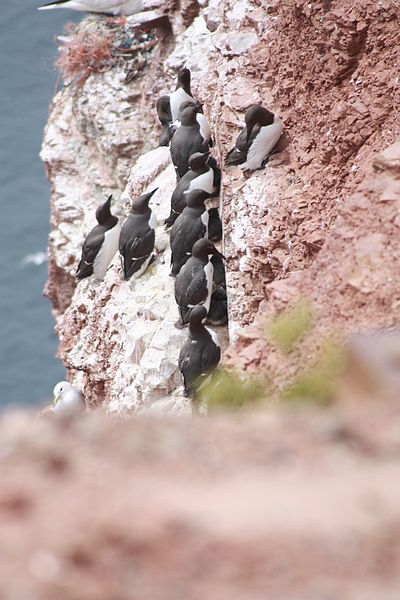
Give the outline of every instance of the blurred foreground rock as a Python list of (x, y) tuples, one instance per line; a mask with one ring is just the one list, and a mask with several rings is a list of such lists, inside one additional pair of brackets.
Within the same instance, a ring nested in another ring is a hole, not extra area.
[(75, 422), (33, 420), (29, 412), (2, 414), (0, 422), (0, 463), (2, 482), (0, 491), (1, 569), (0, 596), (6, 600), (201, 600), (398, 600), (400, 585), (400, 411), (398, 403), (360, 401), (357, 407), (350, 401), (333, 411), (302, 410), (263, 411), (235, 417), (221, 416), (211, 420), (138, 417), (123, 421), (94, 412)]

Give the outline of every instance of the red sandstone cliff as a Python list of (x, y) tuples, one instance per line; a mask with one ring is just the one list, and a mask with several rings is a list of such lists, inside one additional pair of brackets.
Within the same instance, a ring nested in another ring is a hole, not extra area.
[[(203, 1), (168, 6), (171, 29), (156, 29), (157, 43), (146, 55), (140, 73), (127, 84), (125, 67), (120, 65), (102, 74), (92, 74), (80, 85), (72, 84), (57, 95), (46, 132), (42, 154), (52, 187), (52, 227), (49, 250), (50, 268), (47, 292), (56, 314), (61, 356), (72, 380), (83, 388), (89, 404), (105, 401), (111, 409), (121, 412), (154, 403), (160, 408), (184, 409), (177, 387), (181, 381), (175, 365), (182, 336), (171, 327), (176, 315), (171, 296), (171, 282), (166, 279), (168, 256), (165, 250), (153, 276), (142, 281), (135, 293), (118, 279), (117, 261), (101, 286), (84, 283), (76, 289), (73, 277), (82, 239), (92, 223), (94, 207), (112, 190), (120, 216), (126, 211), (131, 196), (156, 183), (160, 185), (156, 203), (163, 217), (173, 185), (173, 172), (163, 149), (147, 154), (155, 146), (159, 131), (154, 108), (157, 97), (173, 88), (176, 68), (185, 65), (191, 68), (194, 94), (202, 101), (216, 135), (216, 155), (221, 161), (238, 133), (247, 105), (258, 101), (278, 112), (286, 126), (279, 153), (272, 157), (267, 168), (246, 178), (237, 168), (223, 169), (222, 201), (229, 304), (231, 346), (225, 355), (226, 363), (266, 369), (278, 388), (317, 359), (320, 340), (325, 336), (344, 336), (397, 323), (400, 307), (398, 250), (399, 222), (398, 146), (384, 152), (399, 137), (398, 6), (393, 2), (321, 2), (243, 0)], [(308, 299), (312, 307), (314, 332), (306, 337), (295, 356), (282, 355), (264, 332), (272, 314), (287, 308), (300, 297)]]

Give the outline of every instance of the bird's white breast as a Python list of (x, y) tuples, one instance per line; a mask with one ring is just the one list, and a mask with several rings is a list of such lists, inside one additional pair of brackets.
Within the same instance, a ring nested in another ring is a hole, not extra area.
[(114, 256), (118, 249), (121, 226), (119, 220), (118, 223), (112, 228), (105, 232), (104, 239), (102, 246), (94, 261), (93, 271), (96, 279), (103, 280), (110, 264)]
[(214, 193), (214, 187), (213, 183), (214, 179), (214, 175), (213, 168), (209, 167), (208, 171), (198, 176), (191, 181), (189, 186), (188, 191), (191, 191), (195, 189), (200, 189), (205, 191), (209, 193)]
[(208, 120), (205, 116), (205, 115), (201, 113), (197, 113), (196, 119), (199, 124), (200, 128), (200, 133), (202, 136), (205, 141), (210, 142), (212, 134), (210, 126)]
[(274, 148), (281, 137), (282, 131), (282, 124), (278, 115), (275, 115), (274, 122), (270, 125), (261, 128), (258, 134), (254, 140), (247, 154), (247, 161), (238, 167), (245, 170), (255, 170), (260, 168), (263, 161)]
[(195, 104), (196, 102), (193, 97), (186, 93), (182, 88), (179, 88), (173, 92), (170, 96), (170, 105), (172, 117), (172, 122), (178, 121), (179, 117), (179, 113), (180, 107), (183, 103), (188, 102)]
[(214, 269), (213, 265), (209, 260), (204, 269), (206, 277), (207, 287), (207, 298), (205, 302), (203, 302), (208, 314), (210, 307), (211, 299), (213, 283), (213, 279)]
[(156, 214), (152, 209), (149, 221), (149, 226), (150, 228), (155, 230), (157, 227), (157, 223), (158, 223)]
[(211, 336), (213, 341), (217, 347), (220, 347), (220, 345), (217, 334), (211, 329), (207, 327), (206, 328), (208, 332), (209, 332)]
[(71, 415), (83, 411), (84, 405), (80, 392), (71, 386), (71, 388), (63, 393), (56, 405), (51, 409), (56, 413), (62, 415)]
[(202, 221), (206, 228), (206, 231), (203, 237), (208, 237), (209, 216), (209, 214), (207, 210), (201, 214), (201, 221)]

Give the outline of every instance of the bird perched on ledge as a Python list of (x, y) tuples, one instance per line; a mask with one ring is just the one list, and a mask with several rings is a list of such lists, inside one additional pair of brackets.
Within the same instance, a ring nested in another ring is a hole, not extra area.
[(132, 15), (140, 12), (146, 9), (145, 2), (142, 0), (54, 0), (54, 1), (39, 7), (38, 10), (46, 10), (60, 8), (67, 8), (83, 12), (92, 12), (110, 14), (115, 16), (119, 15), (124, 16)]
[(216, 368), (220, 360), (221, 352), (217, 336), (214, 331), (205, 327), (203, 323), (207, 316), (207, 309), (202, 305), (196, 305), (191, 312), (189, 324), (189, 335), (181, 349), (179, 357), (178, 365), (184, 379), (185, 396), (191, 396), (195, 395), (196, 391), (205, 380), (210, 373)]
[(180, 118), (181, 125), (173, 136), (170, 143), (170, 148), (171, 158), (176, 170), (178, 181), (189, 169), (189, 159), (192, 154), (199, 152), (204, 153), (209, 150), (209, 145), (206, 139), (201, 135), (200, 126), (196, 118), (197, 113), (201, 110), (201, 106), (196, 104), (191, 104), (185, 108), (181, 113)]
[(54, 398), (53, 405), (50, 410), (60, 416), (70, 416), (81, 413), (85, 408), (85, 404), (81, 392), (73, 386), (68, 381), (62, 381), (55, 385), (53, 392)]
[(186, 205), (186, 199), (187, 193), (196, 189), (203, 190), (211, 194), (217, 195), (218, 190), (214, 184), (215, 176), (215, 172), (208, 164), (209, 152), (203, 153), (195, 153), (190, 156), (188, 161), (189, 169), (185, 174), (178, 182), (171, 198), (171, 207), (170, 214), (165, 221), (166, 227), (171, 227), (182, 212)]
[(172, 137), (175, 132), (177, 128), (173, 123), (170, 105), (170, 97), (166, 95), (160, 97), (157, 101), (156, 105), (157, 115), (160, 122), (162, 126), (162, 131), (159, 142), (159, 146), (168, 146)]
[(157, 218), (154, 212), (149, 206), (149, 201), (158, 188), (154, 188), (151, 192), (144, 194), (133, 200), (131, 208), (131, 213), (123, 224), (120, 235), (119, 242), (119, 249), (122, 267), (125, 280), (129, 280), (133, 276), (137, 278), (144, 273), (149, 265), (154, 259), (153, 251), (155, 240), (155, 231), (157, 224)]
[(238, 165), (240, 169), (253, 171), (262, 168), (267, 158), (278, 142), (282, 133), (282, 124), (279, 116), (273, 113), (259, 105), (255, 104), (250, 107), (246, 112), (245, 117), (245, 126), (239, 135), (236, 141), (235, 146), (227, 155), (226, 160), (226, 165)]
[(177, 276), (175, 282), (175, 299), (177, 303), (180, 316), (180, 324), (177, 324), (178, 327), (186, 325), (189, 321), (191, 310), (196, 304), (203, 304), (206, 310), (206, 314), (209, 312), (212, 292), (213, 290), (213, 276), (214, 268), (209, 259), (209, 256), (218, 255), (222, 258), (225, 258), (217, 249), (212, 242), (204, 238), (202, 238), (195, 243), (192, 250), (192, 255), (184, 265)]
[(94, 274), (96, 279), (103, 280), (110, 264), (118, 248), (119, 237), (121, 228), (118, 218), (110, 213), (110, 208), (112, 197), (111, 194), (107, 201), (96, 209), (96, 217), (98, 224), (89, 232), (84, 241), (82, 249), (82, 256), (78, 267), (76, 276), (79, 281)]
[(209, 198), (210, 194), (204, 190), (196, 189), (186, 194), (186, 206), (181, 214), (177, 218), (172, 227), (170, 236), (171, 256), (171, 276), (176, 276), (190, 256), (193, 246), (198, 239), (208, 236), (208, 228), (209, 216), (205, 204), (205, 200)]

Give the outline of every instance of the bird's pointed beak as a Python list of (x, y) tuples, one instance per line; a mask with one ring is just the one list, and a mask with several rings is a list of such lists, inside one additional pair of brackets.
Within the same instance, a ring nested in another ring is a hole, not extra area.
[(112, 198), (112, 193), (108, 198), (106, 202), (106, 207), (107, 205), (108, 209), (110, 209)]
[(58, 395), (59, 396), (54, 395), (53, 404), (55, 407), (60, 399), (60, 396)]
[(156, 193), (159, 188), (158, 187), (154, 188), (150, 193), (149, 191), (149, 199)]

